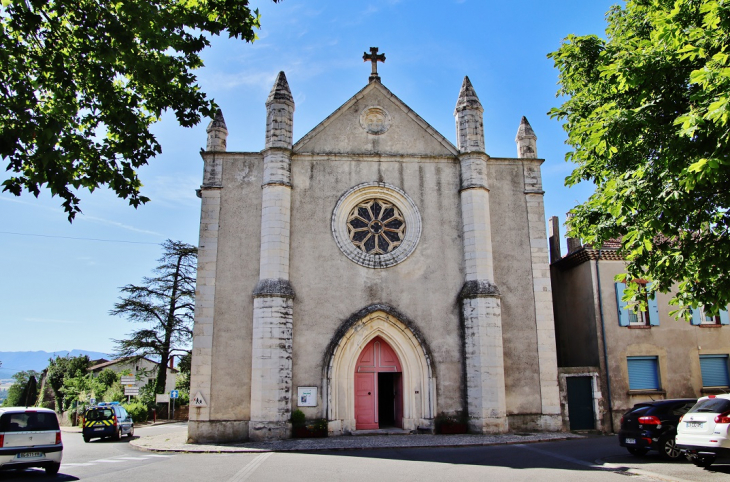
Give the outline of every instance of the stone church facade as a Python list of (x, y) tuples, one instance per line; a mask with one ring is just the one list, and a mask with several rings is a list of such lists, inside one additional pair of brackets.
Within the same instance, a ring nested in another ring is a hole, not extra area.
[(291, 436), (290, 412), (300, 408), (308, 419), (327, 418), (331, 436), (388, 426), (410, 430), (433, 426), (436, 415), (465, 413), (473, 433), (498, 433), (513, 430), (561, 430), (561, 426), (551, 289), (540, 168), (534, 133), (524, 117), (516, 135), (518, 158), (492, 157), (485, 152), (482, 107), (469, 79), (465, 77), (456, 105), (457, 146), (453, 145), (382, 84), (373, 62), (373, 72), (367, 85), (300, 140), (293, 142), (292, 129), (295, 106), (284, 72), (280, 73), (267, 100), (266, 143), (262, 152), (227, 152), (227, 127), (220, 111), (209, 127), (204, 166), (192, 371), (189, 440), (194, 442), (259, 440)]

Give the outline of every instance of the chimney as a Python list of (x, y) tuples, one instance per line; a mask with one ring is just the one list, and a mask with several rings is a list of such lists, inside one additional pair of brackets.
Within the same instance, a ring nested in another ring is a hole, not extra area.
[[(567, 237), (567, 243), (568, 255), (582, 248), (581, 241), (579, 238), (575, 238)], [(571, 213), (566, 213), (566, 226), (569, 226), (572, 215)]]
[(549, 218), (549, 242), (550, 262), (551, 264), (561, 259), (561, 248), (560, 244), (561, 240), (560, 236), (559, 219), (556, 215)]
[(169, 368), (172, 369), (174, 368), (174, 355), (170, 355), (169, 360)]

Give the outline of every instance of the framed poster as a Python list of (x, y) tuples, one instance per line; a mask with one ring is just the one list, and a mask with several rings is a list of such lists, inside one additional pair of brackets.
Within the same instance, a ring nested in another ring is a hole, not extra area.
[(298, 394), (297, 398), (298, 406), (303, 407), (313, 407), (317, 406), (317, 387), (298, 387)]

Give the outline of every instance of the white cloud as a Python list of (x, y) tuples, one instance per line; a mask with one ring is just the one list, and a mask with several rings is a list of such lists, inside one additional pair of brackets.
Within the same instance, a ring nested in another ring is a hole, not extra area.
[(83, 215), (75, 217), (77, 221), (90, 221), (96, 223), (112, 226), (122, 229), (134, 232), (151, 235), (159, 237), (164, 237), (162, 234), (154, 231), (146, 230), (138, 228), (137, 227), (106, 219), (92, 216)]

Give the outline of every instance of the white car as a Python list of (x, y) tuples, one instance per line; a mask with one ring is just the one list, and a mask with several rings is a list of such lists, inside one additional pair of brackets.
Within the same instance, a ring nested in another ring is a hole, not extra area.
[(696, 404), (680, 419), (677, 430), (676, 443), (677, 447), (684, 452), (687, 458), (696, 465), (702, 467), (709, 467), (715, 460), (717, 456), (730, 456), (730, 395), (724, 394), (722, 395), (712, 395), (700, 398)]
[(0, 407), (0, 470), (21, 469), (32, 467), (43, 467), (47, 474), (53, 475), (58, 472), (61, 464), (63, 447), (58, 419), (54, 411), (42, 408), (8, 407)]

